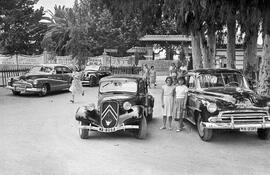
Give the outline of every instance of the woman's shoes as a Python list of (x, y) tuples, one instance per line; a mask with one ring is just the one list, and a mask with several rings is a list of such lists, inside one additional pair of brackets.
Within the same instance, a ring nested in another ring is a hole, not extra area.
[(160, 127), (160, 130), (167, 129), (165, 128), (167, 127), (164, 126)]
[(74, 100), (70, 100), (71, 103), (74, 103)]
[(82, 93), (82, 96), (84, 96), (84, 90)]

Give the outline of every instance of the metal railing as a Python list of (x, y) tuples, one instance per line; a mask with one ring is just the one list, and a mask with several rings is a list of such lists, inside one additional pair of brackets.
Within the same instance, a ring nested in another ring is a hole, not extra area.
[(22, 68), (20, 69), (4, 69), (0, 70), (0, 87), (3, 87), (7, 86), (8, 80), (8, 78), (22, 75), (26, 73), (28, 70), (29, 72), (29, 68)]

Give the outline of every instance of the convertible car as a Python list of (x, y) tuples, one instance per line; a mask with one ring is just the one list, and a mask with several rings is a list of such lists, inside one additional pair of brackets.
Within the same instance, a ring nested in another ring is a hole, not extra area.
[(81, 138), (84, 139), (88, 138), (89, 132), (95, 131), (108, 133), (113, 132), (120, 130), (129, 130), (134, 132), (137, 138), (144, 139), (147, 133), (147, 120), (150, 121), (153, 115), (154, 100), (153, 96), (148, 93), (147, 84), (145, 80), (142, 77), (133, 75), (115, 75), (113, 76), (109, 76), (101, 79), (99, 85), (98, 99), (97, 108), (92, 104), (86, 105), (78, 108), (75, 117), (79, 122), (79, 133)]
[(66, 66), (58, 64), (42, 64), (44, 65), (40, 65), (32, 67), (29, 71), (29, 72), (24, 75), (16, 77), (11, 78), (8, 80), (8, 84), (7, 88), (11, 90), (14, 95), (19, 95), (22, 93), (36, 93), (40, 95), (41, 96), (45, 96), (50, 92), (54, 91), (65, 90), (69, 88), (72, 82), (71, 69)]
[(89, 65), (91, 66), (86, 66), (84, 70), (84, 73), (81, 80), (83, 85), (86, 85), (91, 87), (98, 86), (99, 82), (100, 79), (107, 76), (111, 75), (111, 72), (107, 70), (106, 69), (105, 67), (101, 66), (93, 65)]
[(185, 76), (189, 90), (188, 92), (187, 109), (187, 119), (193, 124), (197, 126), (198, 133), (201, 139), (205, 141), (211, 140), (216, 129), (222, 129), (239, 130), (242, 132), (257, 132), (258, 137), (261, 139), (269, 139), (270, 135), (270, 118), (269, 114), (270, 96), (262, 96), (257, 94), (249, 88), (248, 82), (242, 74), (238, 70), (224, 69), (200, 69), (189, 71)]

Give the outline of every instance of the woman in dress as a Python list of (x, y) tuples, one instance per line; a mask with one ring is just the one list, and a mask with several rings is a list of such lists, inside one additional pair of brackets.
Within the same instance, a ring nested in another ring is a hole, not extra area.
[(150, 74), (149, 69), (147, 64), (146, 63), (143, 67), (143, 78), (146, 79), (147, 83), (147, 85), (150, 85)]
[(179, 77), (178, 80), (178, 86), (176, 86), (175, 91), (175, 101), (174, 108), (175, 106), (174, 113), (174, 117), (176, 122), (177, 120), (177, 130), (175, 131), (179, 132), (182, 131), (184, 126), (183, 123), (184, 116), (186, 108), (187, 96), (188, 89), (186, 85), (185, 84), (185, 78), (183, 77)]
[(162, 86), (161, 100), (162, 104), (163, 114), (163, 126), (159, 129), (166, 129), (166, 126), (167, 118), (168, 116), (169, 126), (169, 130), (172, 130), (172, 118), (173, 108), (175, 92), (175, 86), (172, 85), (173, 81), (172, 77), (167, 77), (165, 81), (166, 83), (166, 84)]
[(71, 87), (70, 85), (69, 91), (71, 91), (72, 95), (72, 99), (69, 101), (72, 103), (74, 103), (76, 93), (77, 94), (84, 96), (82, 95), (84, 95), (84, 91), (82, 86), (81, 77), (81, 73), (76, 70), (78, 69), (74, 69), (73, 73), (72, 74), (73, 79), (72, 82)]
[(153, 65), (152, 67), (151, 65), (150, 74), (150, 82), (149, 87), (151, 88), (152, 83), (153, 84), (155, 88), (156, 86), (156, 72)]

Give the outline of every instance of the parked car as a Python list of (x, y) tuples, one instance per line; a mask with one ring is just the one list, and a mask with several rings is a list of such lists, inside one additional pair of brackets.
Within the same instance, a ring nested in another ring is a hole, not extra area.
[(270, 125), (269, 106), (270, 96), (262, 96), (257, 94), (249, 88), (248, 82), (242, 74), (238, 70), (224, 69), (199, 69), (195, 70), (189, 71), (185, 76), (189, 90), (188, 92), (187, 109), (187, 120), (197, 126), (198, 133), (201, 139), (205, 141), (211, 140), (216, 129), (222, 129), (239, 130), (243, 132), (257, 132), (258, 137), (261, 139), (269, 139), (270, 135)]
[(91, 66), (86, 66), (84, 70), (84, 75), (82, 77), (82, 83), (83, 85), (87, 85), (91, 87), (96, 86), (98, 86), (99, 82), (100, 79), (107, 76), (111, 75), (111, 72), (107, 70), (106, 69), (105, 67), (101, 66), (93, 65), (89, 65)]
[(137, 138), (144, 139), (147, 133), (147, 119), (148, 121), (152, 120), (154, 103), (154, 99), (152, 95), (149, 94), (146, 82), (141, 76), (136, 75), (113, 75), (101, 79), (99, 85), (98, 98), (97, 109), (94, 104), (90, 104), (85, 106), (79, 107), (76, 113), (75, 117), (79, 122), (79, 133), (81, 138), (84, 139), (88, 138), (89, 132), (94, 131), (110, 133), (111, 132), (115, 132), (119, 130), (131, 130), (136, 134)]
[(44, 64), (36, 66), (35, 66), (30, 69), (25, 75), (20, 76), (11, 78), (8, 80), (8, 84), (7, 88), (11, 90), (14, 95), (18, 95), (22, 93), (36, 93), (40, 95), (41, 96), (45, 96), (50, 92), (54, 91), (65, 90), (69, 88), (71, 84), (72, 80), (72, 74), (71, 76), (72, 71), (66, 66), (58, 64)]

